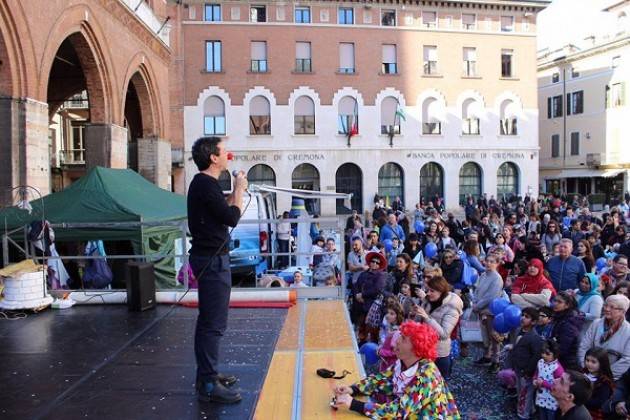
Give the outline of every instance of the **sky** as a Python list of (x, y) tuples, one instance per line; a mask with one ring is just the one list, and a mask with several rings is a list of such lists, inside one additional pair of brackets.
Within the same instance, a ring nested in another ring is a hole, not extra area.
[(538, 34), (538, 50), (545, 48), (555, 49), (571, 43), (578, 45), (587, 37), (592, 34), (605, 32), (614, 25), (615, 18), (602, 12), (602, 8), (612, 3), (614, 0), (553, 0), (550, 6), (538, 14), (537, 20)]

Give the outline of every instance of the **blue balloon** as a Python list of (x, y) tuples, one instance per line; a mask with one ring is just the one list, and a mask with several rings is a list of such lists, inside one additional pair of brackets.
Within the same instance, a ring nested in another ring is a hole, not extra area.
[(515, 305), (511, 304), (504, 309), (503, 314), (506, 324), (511, 328), (515, 328), (520, 325), (521, 315), (521, 308)]
[(436, 244), (432, 242), (429, 242), (425, 245), (424, 250), (424, 255), (428, 258), (433, 258), (437, 253), (438, 249)]
[(605, 257), (601, 257), (596, 260), (596, 265), (597, 271), (601, 271), (602, 269), (606, 267), (607, 263), (607, 259)]
[(383, 244), (387, 253), (391, 252), (391, 251), (393, 247), (393, 241), (390, 239), (385, 239), (384, 241), (383, 239)]
[(510, 302), (506, 300), (501, 297), (501, 298), (494, 298), (490, 304), (490, 310), (493, 315), (497, 316), (503, 313), (503, 312), (508, 305), (510, 305)]
[(379, 357), (377, 353), (378, 347), (377, 343), (370, 342), (366, 342), (368, 343), (363, 344), (360, 349), (360, 353), (363, 354), (366, 364), (367, 365), (373, 365), (379, 361)]
[(471, 268), (470, 272), (469, 270), (469, 275), (468, 277), (464, 279), (464, 283), (469, 286), (473, 285), (477, 282), (478, 278), (478, 272), (474, 269)]
[(417, 220), (414, 225), (414, 226), (416, 233), (423, 233), (425, 229), (425, 225), (424, 224), (421, 220)]
[(510, 331), (510, 327), (507, 324), (503, 314), (501, 313), (495, 317), (493, 321), (493, 327), (498, 333), (503, 334), (504, 334)]

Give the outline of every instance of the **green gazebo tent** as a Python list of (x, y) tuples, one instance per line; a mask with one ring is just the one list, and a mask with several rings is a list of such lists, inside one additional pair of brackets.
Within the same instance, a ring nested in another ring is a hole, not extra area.
[[(156, 286), (163, 289), (180, 287), (177, 282), (173, 257), (176, 239), (181, 238), (181, 229), (172, 222), (185, 223), (187, 216), (186, 197), (159, 188), (131, 169), (115, 169), (96, 167), (63, 191), (51, 194), (30, 202), (33, 210), (30, 214), (26, 211), (13, 207), (0, 210), (0, 226), (3, 231), (18, 228), (44, 218), (52, 224), (66, 224), (70, 227), (55, 227), (55, 241), (78, 241), (95, 240), (112, 241), (131, 240), (136, 254), (171, 254), (155, 260)], [(147, 226), (98, 226), (99, 223), (141, 222), (151, 224)], [(81, 227), (71, 226), (82, 223)], [(160, 225), (161, 221), (169, 224)]]

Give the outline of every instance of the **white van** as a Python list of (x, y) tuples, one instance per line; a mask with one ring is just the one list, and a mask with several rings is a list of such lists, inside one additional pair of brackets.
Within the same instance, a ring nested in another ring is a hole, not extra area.
[[(253, 281), (273, 265), (272, 257), (263, 257), (259, 254), (271, 252), (273, 243), (275, 243), (275, 235), (276, 225), (269, 223), (251, 223), (239, 222), (232, 232), (230, 244), (230, 254), (231, 270), (233, 274), (246, 276)], [(244, 212), (240, 221), (255, 220), (277, 220), (274, 194), (266, 192), (253, 192), (250, 196), (244, 195), (243, 200)]]

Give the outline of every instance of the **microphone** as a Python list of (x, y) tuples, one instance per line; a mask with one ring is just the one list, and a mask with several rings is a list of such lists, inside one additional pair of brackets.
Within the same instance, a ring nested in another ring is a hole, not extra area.
[[(232, 171), (232, 175), (235, 179), (237, 177), (240, 171), (236, 170), (234, 170)], [(251, 193), (247, 187), (245, 190), (245, 191), (247, 194), (251, 196)]]

